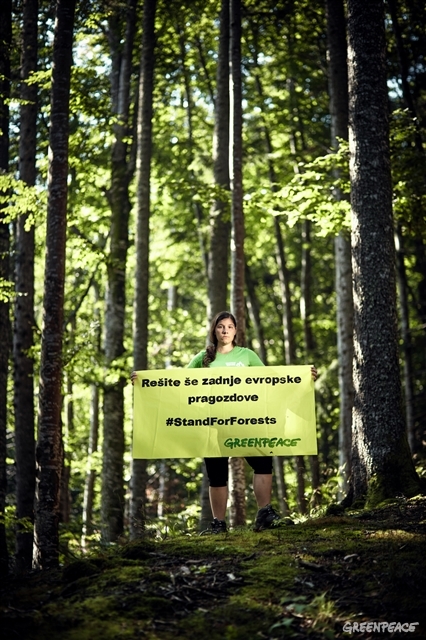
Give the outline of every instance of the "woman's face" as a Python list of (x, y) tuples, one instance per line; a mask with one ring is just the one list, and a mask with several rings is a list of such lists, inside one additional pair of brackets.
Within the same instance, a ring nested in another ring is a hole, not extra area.
[(219, 321), (216, 326), (215, 330), (215, 334), (219, 345), (226, 345), (232, 343), (235, 337), (236, 333), (236, 328), (231, 318), (226, 318)]

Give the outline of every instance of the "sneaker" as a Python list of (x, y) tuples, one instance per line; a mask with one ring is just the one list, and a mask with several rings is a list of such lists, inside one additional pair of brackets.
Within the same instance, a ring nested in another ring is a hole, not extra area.
[(254, 531), (260, 531), (266, 529), (273, 528), (279, 526), (280, 521), (280, 517), (270, 504), (269, 504), (264, 507), (258, 510), (254, 526)]
[(210, 529), (207, 529), (201, 532), (200, 535), (214, 534), (227, 533), (227, 528), (226, 521), (222, 520), (219, 520), (215, 517), (211, 523), (211, 525)]
[(222, 520), (219, 520), (215, 517), (211, 524), (211, 533), (214, 534), (225, 533), (227, 532), (227, 528), (226, 521)]

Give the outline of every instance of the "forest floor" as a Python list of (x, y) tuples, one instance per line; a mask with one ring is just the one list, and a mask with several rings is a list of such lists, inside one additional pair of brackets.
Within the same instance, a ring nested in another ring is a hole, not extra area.
[(302, 523), (257, 533), (247, 528), (236, 529), (225, 534), (200, 536), (194, 532), (160, 540), (146, 539), (101, 551), (69, 563), (57, 571), (35, 572), (23, 579), (12, 578), (0, 587), (0, 626), (4, 640), (102, 640), (143, 638), (150, 640), (208, 639), (213, 640), (289, 639), (378, 638), (426, 638), (426, 497), (395, 502), (375, 511), (350, 513), (341, 516), (312, 518)]

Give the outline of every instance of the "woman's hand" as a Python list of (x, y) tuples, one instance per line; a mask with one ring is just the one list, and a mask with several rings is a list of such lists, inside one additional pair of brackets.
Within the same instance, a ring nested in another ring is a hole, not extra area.
[(130, 378), (131, 378), (132, 385), (134, 385), (134, 383), (137, 378), (137, 373), (136, 371), (132, 371)]
[(311, 369), (311, 374), (314, 381), (318, 378), (318, 374), (317, 370), (315, 366), (312, 366)]

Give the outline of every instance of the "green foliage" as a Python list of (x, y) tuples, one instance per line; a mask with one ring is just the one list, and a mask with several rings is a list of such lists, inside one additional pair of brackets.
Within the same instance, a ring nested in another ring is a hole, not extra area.
[(17, 179), (11, 174), (0, 174), (0, 206), (4, 223), (9, 223), (15, 220), (22, 215), (27, 216), (25, 225), (26, 231), (35, 223), (44, 212), (46, 208), (46, 192), (42, 190), (37, 186), (30, 186), (21, 180)]
[(393, 194), (393, 208), (398, 220), (403, 224), (409, 234), (417, 234), (424, 236), (426, 229), (424, 212), (426, 208), (426, 156), (422, 147), (419, 125), (416, 119), (411, 116), (408, 110), (397, 109), (392, 113), (390, 133), (391, 154), (392, 160)]

